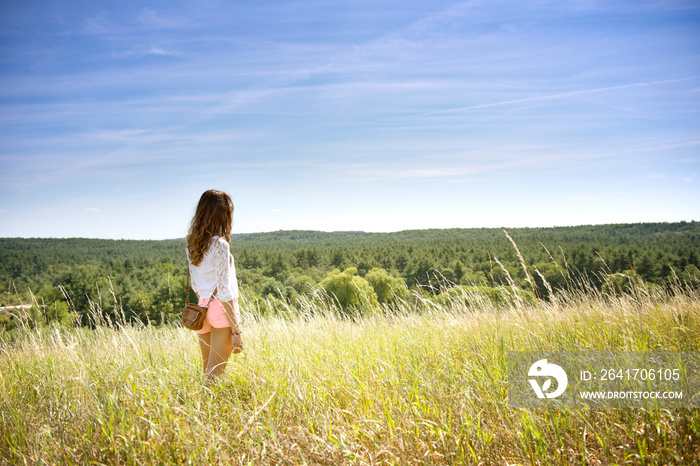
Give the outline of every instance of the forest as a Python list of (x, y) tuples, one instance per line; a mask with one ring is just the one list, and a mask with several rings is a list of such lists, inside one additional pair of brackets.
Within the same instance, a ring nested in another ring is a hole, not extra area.
[[(234, 235), (231, 242), (245, 312), (268, 313), (293, 313), (303, 299), (332, 299), (347, 313), (381, 308), (411, 299), (416, 293), (438, 301), (456, 290), (470, 289), (498, 301), (516, 293), (523, 298), (548, 300), (558, 292), (587, 286), (606, 293), (622, 292), (637, 283), (661, 287), (680, 282), (698, 284), (700, 256), (700, 222), (622, 224), (543, 228), (426, 229), (389, 233), (290, 231)], [(5, 289), (0, 295), (0, 327), (8, 329), (18, 325), (47, 325), (55, 321), (70, 325), (94, 325), (99, 320), (158, 324), (177, 321), (185, 299), (186, 263), (183, 240), (139, 241), (135, 240), (0, 238), (0, 279)]]

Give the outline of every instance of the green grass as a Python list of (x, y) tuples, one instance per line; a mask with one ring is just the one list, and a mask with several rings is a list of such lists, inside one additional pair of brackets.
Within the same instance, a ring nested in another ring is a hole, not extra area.
[(506, 353), (511, 350), (698, 350), (700, 345), (700, 295), (688, 289), (667, 294), (639, 289), (635, 294), (611, 298), (592, 292), (557, 297), (556, 301), (499, 308), (487, 301), (457, 299), (438, 305), (416, 296), (395, 311), (350, 320), (339, 318), (335, 309), (316, 309), (309, 301), (306, 316), (262, 319), (249, 313), (245, 322), (245, 352), (234, 356), (222, 380), (206, 386), (201, 375), (200, 356), (194, 333), (172, 326), (83, 329), (46, 328), (3, 334), (0, 349), (0, 461), (7, 464), (400, 464), (696, 464), (700, 455), (700, 412), (696, 410), (527, 410), (507, 407)]

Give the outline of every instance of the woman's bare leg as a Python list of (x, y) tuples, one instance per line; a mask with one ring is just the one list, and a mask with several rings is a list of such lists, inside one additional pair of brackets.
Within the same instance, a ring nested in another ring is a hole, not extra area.
[(204, 334), (198, 334), (199, 340), (199, 344), (202, 355), (203, 366), (203, 370), (206, 375), (209, 358), (210, 350), (210, 337), (211, 333), (209, 332)]
[(208, 361), (205, 371), (208, 380), (212, 380), (220, 376), (225, 370), (232, 348), (231, 327), (213, 328), (210, 334), (210, 343)]

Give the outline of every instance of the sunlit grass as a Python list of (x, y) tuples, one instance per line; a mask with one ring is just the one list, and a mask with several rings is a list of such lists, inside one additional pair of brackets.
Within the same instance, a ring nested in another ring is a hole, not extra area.
[(592, 291), (558, 296), (556, 300), (500, 308), (475, 296), (439, 305), (416, 295), (395, 310), (353, 319), (341, 319), (338, 308), (314, 308), (312, 301), (300, 304), (303, 316), (257, 318), (249, 313), (245, 323), (245, 352), (234, 356), (223, 378), (216, 384), (206, 385), (201, 374), (200, 356), (194, 333), (180, 327), (67, 328), (26, 329), (2, 336), (1, 357), (0, 459), (6, 464), (169, 464), (565, 464), (693, 464), (700, 453), (700, 413), (696, 410), (527, 410), (507, 407), (506, 353), (511, 350), (698, 350), (700, 345), (700, 296), (688, 289), (667, 293), (644, 290), (610, 298)]

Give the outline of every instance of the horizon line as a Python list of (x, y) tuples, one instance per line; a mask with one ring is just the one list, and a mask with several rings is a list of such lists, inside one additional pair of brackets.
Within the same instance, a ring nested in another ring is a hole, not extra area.
[[(446, 227), (442, 228), (436, 227), (406, 229), (391, 231), (338, 230), (329, 231), (323, 230), (316, 230), (284, 229), (254, 232), (232, 233), (232, 238), (237, 237), (251, 235), (263, 235), (273, 233), (290, 233), (295, 232), (331, 234), (348, 233), (375, 235), (384, 235), (420, 231), (478, 230), (526, 230), (549, 229), (560, 229), (590, 227), (621, 226), (634, 225), (656, 225), (689, 224), (699, 223), (700, 220), (694, 220), (662, 221), (651, 221), (608, 223), (598, 223), (567, 225), (537, 226), (511, 226), (489, 227)], [(86, 237), (73, 236), (69, 237), (31, 236), (0, 236), (0, 241), (12, 239), (41, 240), (62, 240), (79, 239), (94, 240), (117, 241), (183, 241), (185, 237), (160, 239), (126, 238)]]

